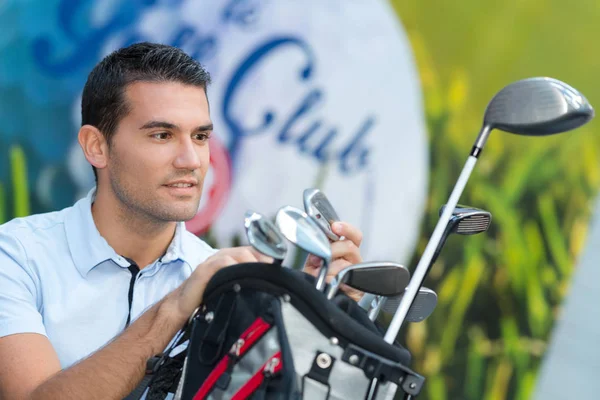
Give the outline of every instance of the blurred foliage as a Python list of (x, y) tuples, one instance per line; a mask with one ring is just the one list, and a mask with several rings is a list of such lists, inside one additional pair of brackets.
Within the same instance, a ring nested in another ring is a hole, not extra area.
[[(30, 215), (30, 203), (25, 153), (21, 147), (17, 145), (12, 145), (8, 151), (9, 156), (10, 178), (9, 186), (4, 182), (0, 181), (0, 224), (16, 217), (22, 217)], [(8, 199), (8, 195), (12, 195), (12, 199)]]
[[(414, 358), (413, 368), (427, 377), (424, 399), (529, 399), (534, 388), (536, 376), (553, 325), (560, 313), (560, 305), (567, 291), (577, 258), (584, 244), (594, 196), (600, 183), (598, 120), (568, 134), (551, 136), (538, 139), (493, 132), (459, 202), (487, 210), (493, 213), (492, 226), (486, 234), (475, 236), (451, 236), (425, 284), (439, 293), (438, 309), (425, 322), (404, 327), (402, 332)], [(550, 76), (565, 81), (581, 91), (594, 106), (600, 104), (600, 82), (595, 78), (600, 66), (600, 55), (591, 51), (600, 15), (598, 4), (588, 0), (576, 2), (530, 0), (501, 2), (483, 2), (468, 0), (457, 2), (424, 0), (408, 2), (393, 0), (393, 5), (408, 33), (419, 69), (424, 96), (431, 147), (430, 197), (418, 247), (410, 265), (416, 265), (438, 220), (438, 208), (446, 202), (480, 128), (486, 105), (496, 92), (512, 81), (533, 76)]]

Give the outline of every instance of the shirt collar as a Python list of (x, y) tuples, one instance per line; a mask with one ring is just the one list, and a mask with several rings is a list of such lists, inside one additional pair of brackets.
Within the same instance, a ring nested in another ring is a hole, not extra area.
[[(65, 216), (65, 228), (69, 249), (75, 265), (81, 275), (85, 277), (91, 269), (105, 261), (112, 260), (121, 267), (127, 267), (131, 264), (123, 257), (116, 252), (100, 234), (94, 222), (91, 210), (92, 204), (95, 198), (96, 189), (95, 187), (88, 192), (87, 196), (76, 202)], [(176, 228), (175, 235), (166, 252), (160, 259), (161, 263), (168, 263), (180, 259), (189, 265), (192, 254), (187, 254), (184, 250), (184, 238), (186, 231), (185, 222), (178, 222)]]

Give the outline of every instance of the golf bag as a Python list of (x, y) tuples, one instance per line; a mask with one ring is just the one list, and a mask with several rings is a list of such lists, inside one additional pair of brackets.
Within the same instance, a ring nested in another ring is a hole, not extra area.
[(425, 379), (409, 369), (410, 355), (406, 349), (386, 343), (379, 328), (369, 320), (366, 312), (344, 294), (339, 294), (332, 302), (315, 289), (314, 278), (302, 272), (269, 264), (252, 263), (232, 266), (221, 270), (210, 281), (205, 291), (203, 304), (173, 343), (171, 348), (188, 342), (187, 349), (175, 356), (170, 348), (151, 368), (152, 372), (148, 387), (139, 387), (139, 392), (147, 390), (146, 399), (150, 400), (172, 398), (184, 400), (219, 399), (392, 399), (398, 390), (413, 397), (420, 392)]

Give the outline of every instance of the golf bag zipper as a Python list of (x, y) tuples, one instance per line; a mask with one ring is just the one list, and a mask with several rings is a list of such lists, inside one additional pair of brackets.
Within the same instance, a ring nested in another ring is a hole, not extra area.
[(263, 394), (270, 380), (280, 372), (282, 368), (281, 356), (281, 352), (279, 351), (272, 356), (255, 375), (254, 375), (232, 396), (231, 400), (243, 400), (248, 398), (258, 390), (262, 388)]
[(230, 350), (219, 362), (201, 386), (193, 398), (193, 400), (204, 400), (220, 380), (226, 379), (228, 384), (231, 371), (239, 359), (270, 329), (272, 325), (268, 323), (263, 319), (259, 317), (243, 332), (233, 345)]

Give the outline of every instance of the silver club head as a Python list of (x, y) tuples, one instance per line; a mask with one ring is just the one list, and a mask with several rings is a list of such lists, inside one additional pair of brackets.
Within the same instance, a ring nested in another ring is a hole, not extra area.
[[(412, 322), (421, 322), (430, 316), (433, 312), (437, 304), (438, 297), (435, 291), (425, 287), (421, 287), (418, 292), (413, 303), (410, 308), (405, 321)], [(383, 305), (382, 310), (387, 313), (394, 313), (398, 307), (402, 298), (402, 295), (388, 298)]]
[(350, 266), (339, 272), (334, 280), (331, 284), (326, 297), (331, 300), (336, 294), (341, 284), (345, 284), (355, 289), (365, 292), (385, 296), (394, 296), (403, 293), (410, 280), (410, 273), (405, 267), (399, 264), (391, 262), (367, 262)]
[(341, 238), (333, 232), (331, 225), (335, 222), (340, 220), (334, 208), (328, 199), (319, 189), (309, 188), (304, 191), (303, 196), (304, 207), (307, 214), (313, 218), (330, 240), (336, 241)]
[(591, 120), (594, 116), (594, 110), (586, 98), (578, 91), (564, 82), (548, 77), (535, 77), (521, 80), (511, 83), (498, 92), (492, 99), (486, 108), (483, 124), (484, 128), (477, 139), (475, 146), (482, 149), (492, 129), (498, 129), (515, 134), (533, 136), (542, 136), (560, 133), (576, 129)]
[(291, 242), (307, 252), (315, 255), (323, 260), (323, 265), (319, 272), (316, 286), (318, 290), (323, 290), (325, 286), (325, 280), (331, 259), (331, 250), (330, 243), (328, 239), (313, 219), (299, 209), (289, 206), (284, 206), (277, 211), (276, 218), (276, 224), (282, 234)]
[(287, 246), (284, 238), (272, 222), (261, 214), (248, 210), (245, 214), (244, 224), (248, 240), (251, 246), (261, 253), (273, 258), (276, 262), (281, 263), (284, 259), (287, 253)]
[[(491, 223), (492, 215), (490, 212), (472, 207), (461, 205), (457, 205), (448, 224), (447, 230), (447, 234), (451, 233), (455, 233), (463, 235), (472, 235), (487, 231)], [(439, 211), (439, 215), (441, 216), (445, 208), (444, 204)]]

